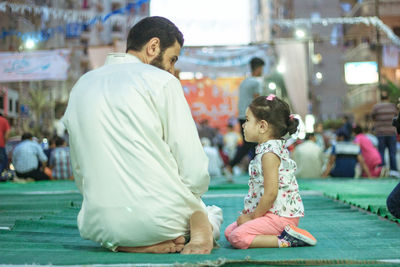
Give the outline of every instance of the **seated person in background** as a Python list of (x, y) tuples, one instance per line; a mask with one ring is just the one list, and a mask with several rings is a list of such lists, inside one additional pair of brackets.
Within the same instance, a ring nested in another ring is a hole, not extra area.
[(31, 139), (33, 138), (32, 134), (27, 132), (23, 134), (21, 138), (21, 142), (15, 148), (13, 152), (12, 158), (12, 162), (16, 172), (16, 175), (20, 178), (31, 178), (35, 180), (50, 180), (49, 176), (42, 171), (39, 166), (39, 160), (42, 164), (42, 168), (46, 168), (47, 157), (44, 153), (40, 145), (36, 142)]
[(357, 162), (361, 165), (363, 171), (366, 173), (367, 177), (371, 177), (370, 172), (362, 156), (360, 146), (352, 142), (348, 141), (344, 141), (346, 134), (340, 128), (336, 134), (337, 138), (337, 143), (332, 145), (332, 149), (330, 155), (326, 168), (322, 176), (325, 177), (329, 175), (336, 177), (355, 177), (355, 169)]
[[(384, 175), (385, 168), (381, 166), (382, 161), (381, 156), (379, 152), (368, 137), (363, 132), (361, 126), (357, 124), (353, 129), (355, 136), (354, 142), (360, 146), (362, 155), (369, 170), (372, 177), (379, 177)], [(366, 176), (366, 173), (363, 172), (362, 176)]]
[(56, 147), (55, 144), (55, 138), (51, 138), (49, 139), (48, 140), (48, 147), (47, 149), (43, 149), (44, 152), (47, 157), (49, 162), (50, 162), (51, 158), (51, 154), (52, 150)]
[(203, 146), (204, 151), (209, 160), (208, 169), (209, 175), (212, 176), (221, 176), (222, 174), (221, 169), (222, 171), (223, 166), (223, 162), (220, 156), (219, 152), (217, 148), (212, 146), (211, 143), (210, 139), (206, 137), (201, 137), (201, 142)]
[(231, 124), (230, 123), (227, 127), (227, 132), (224, 136), (223, 138), (224, 144), (224, 150), (228, 156), (231, 161), (234, 158), (238, 145), (242, 142), (240, 134), (234, 130), (234, 126)]
[(293, 154), (293, 158), (297, 165), (297, 170), (296, 175), (297, 177), (314, 178), (321, 177), (324, 163), (324, 154), (320, 146), (316, 142), (316, 138), (314, 133), (307, 133), (305, 139), (303, 143), (296, 146)]
[(66, 145), (66, 144), (65, 140), (60, 137), (57, 136), (55, 139), (55, 146), (56, 146), (52, 151), (50, 159), (49, 166), (51, 168), (52, 172), (52, 177), (55, 179), (59, 180), (63, 180), (68, 179), (73, 180), (73, 176), (70, 161), (70, 153), (69, 149)]
[[(386, 201), (387, 207), (389, 211), (394, 217), (399, 218), (400, 218), (400, 182), (393, 190), (389, 195)], [(392, 125), (396, 127), (397, 133), (398, 134), (400, 134), (400, 113), (398, 116), (393, 119)], [(400, 99), (399, 97), (399, 102), (397, 106), (398, 109), (400, 109)]]

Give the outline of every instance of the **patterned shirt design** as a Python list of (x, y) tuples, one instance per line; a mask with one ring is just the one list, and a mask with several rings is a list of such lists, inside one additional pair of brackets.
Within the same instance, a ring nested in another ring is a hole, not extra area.
[(70, 161), (70, 155), (69, 148), (67, 147), (56, 147), (52, 152), (50, 158), (50, 164), (49, 164), (52, 168), (52, 174), (53, 178), (58, 179), (69, 179), (72, 175), (72, 171)]
[(297, 181), (294, 174), (296, 170), (296, 164), (293, 160), (289, 158), (289, 152), (285, 147), (285, 140), (269, 140), (269, 141), (258, 145), (256, 148), (256, 157), (250, 162), (249, 169), (249, 173), (250, 177), (248, 185), (249, 185), (249, 190), (247, 195), (244, 200), (244, 212), (247, 213), (254, 212), (264, 192), (264, 180), (261, 160), (263, 155), (270, 152), (275, 154), (279, 157), (281, 162), (279, 168), (279, 179), (278, 194), (272, 208), (268, 211), (283, 217), (304, 217), (304, 207), (299, 192)]

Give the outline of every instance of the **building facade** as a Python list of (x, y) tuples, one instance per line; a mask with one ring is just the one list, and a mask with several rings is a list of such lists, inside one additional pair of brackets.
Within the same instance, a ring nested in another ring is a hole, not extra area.
[[(8, 52), (28, 53), (32, 51), (47, 51), (57, 49), (69, 49), (69, 65), (67, 78), (63, 80), (52, 80), (5, 82), (0, 82), (1, 88), (7, 88), (0, 92), (0, 98), (3, 91), (17, 92), (17, 103), (12, 106), (16, 110), (9, 114), (9, 118), (13, 117), (12, 126), (17, 133), (33, 129), (35, 134), (52, 135), (54, 131), (54, 124), (63, 114), (67, 103), (70, 90), (81, 75), (104, 62), (105, 53), (102, 57), (103, 62), (94, 62), (96, 54), (91, 56), (90, 51), (104, 50), (108, 52), (124, 49), (121, 43), (125, 43), (128, 31), (138, 20), (149, 15), (149, 1), (144, 1), (139, 5), (135, 5), (137, 1), (119, 0), (68, 0), (64, 1), (52, 0), (22, 0), (18, 1), (4, 1), (3, 8), (0, 12), (0, 23), (3, 33), (0, 40), (0, 52)], [(26, 42), (21, 36), (28, 33), (34, 37), (34, 47), (27, 48)], [(33, 103), (36, 98), (45, 104)]]
[[(284, 38), (306, 42), (308, 47), (308, 80), (309, 98), (311, 103), (310, 110), (319, 120), (338, 119), (344, 115), (348, 115), (358, 122), (365, 121), (372, 106), (378, 101), (377, 94), (378, 83), (370, 84), (346, 84), (345, 69), (346, 62), (378, 62), (381, 82), (388, 80), (398, 85), (400, 72), (398, 65), (391, 55), (395, 54), (398, 62), (398, 49), (383, 31), (375, 26), (362, 23), (356, 20), (365, 17), (378, 16), (395, 34), (399, 35), (400, 12), (399, 8), (400, 2), (393, 0), (367, 0), (363, 1), (351, 0), (332, 0), (328, 1), (318, 0), (272, 0), (273, 19), (304, 19), (309, 21), (309, 25), (293, 23), (289, 26), (283, 27), (276, 24), (272, 26), (271, 36), (273, 40)], [(342, 19), (342, 23), (310, 23), (314, 21), (322, 20), (326, 18), (333, 18)], [(295, 33), (300, 30), (304, 32), (304, 36), (300, 39)], [(344, 19), (354, 19), (346, 23)]]
[[(370, 126), (370, 111), (374, 104), (379, 102), (379, 83), (383, 85), (391, 82), (400, 87), (400, 68), (399, 59), (400, 47), (394, 44), (392, 40), (384, 33), (380, 27), (375, 25), (354, 24), (344, 26), (344, 64), (351, 62), (376, 62), (378, 74), (378, 81), (374, 83), (347, 85), (347, 109), (354, 114), (356, 120), (366, 126)], [(358, 17), (371, 17), (376, 16), (386, 25), (400, 38), (400, 2), (393, 0), (380, 0), (378, 1), (364, 1), (360, 2), (354, 1), (345, 1), (350, 5), (351, 9), (344, 15), (351, 18)]]

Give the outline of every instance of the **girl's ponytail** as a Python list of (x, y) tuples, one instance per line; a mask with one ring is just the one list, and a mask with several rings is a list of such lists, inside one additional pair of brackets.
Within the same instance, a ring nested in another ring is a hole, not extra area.
[(289, 117), (287, 130), (290, 135), (291, 135), (297, 132), (297, 129), (299, 124), (299, 120), (293, 116), (293, 114), (292, 113)]

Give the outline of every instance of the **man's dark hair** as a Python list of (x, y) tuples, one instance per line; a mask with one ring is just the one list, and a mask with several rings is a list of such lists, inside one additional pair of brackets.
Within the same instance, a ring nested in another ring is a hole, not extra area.
[(160, 46), (161, 52), (170, 47), (177, 41), (182, 48), (184, 42), (183, 35), (175, 25), (169, 20), (163, 17), (154, 16), (152, 17), (147, 17), (143, 19), (133, 26), (129, 32), (127, 40), (127, 48), (126, 53), (130, 50), (136, 51), (140, 51), (147, 42), (152, 38), (156, 37), (160, 39)]
[(347, 137), (347, 133), (344, 131), (345, 130), (341, 128), (336, 131), (336, 135), (337, 137), (341, 137), (345, 138)]
[(305, 140), (310, 140), (310, 138), (313, 138), (315, 136), (314, 133), (306, 133), (305, 138)]
[(363, 133), (363, 131), (362, 127), (358, 124), (356, 124), (353, 129), (353, 132), (357, 135)]
[(29, 132), (26, 132), (24, 133), (23, 133), (21, 137), (21, 141), (28, 140), (26, 139), (30, 139), (34, 136)]
[(387, 91), (382, 91), (381, 94), (381, 99), (384, 100), (388, 100), (389, 99), (389, 95)]
[(265, 65), (265, 63), (261, 58), (255, 57), (251, 59), (250, 63), (251, 71), (253, 71), (257, 69), (259, 67), (261, 67)]
[(55, 143), (56, 147), (60, 147), (60, 146), (64, 145), (65, 141), (65, 140), (60, 137), (57, 136), (55, 139)]

